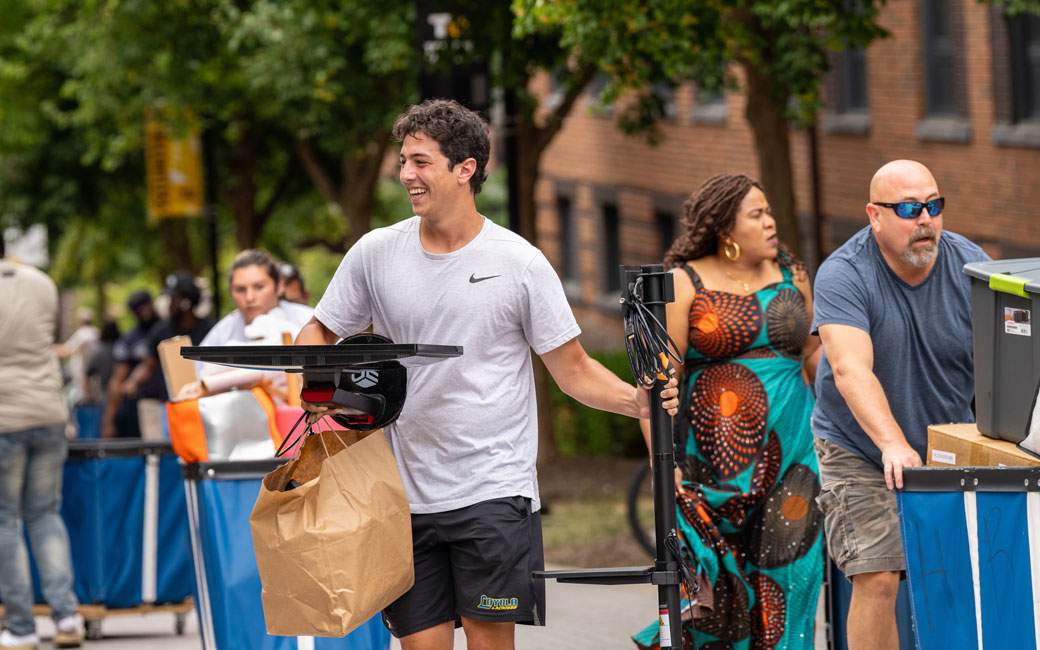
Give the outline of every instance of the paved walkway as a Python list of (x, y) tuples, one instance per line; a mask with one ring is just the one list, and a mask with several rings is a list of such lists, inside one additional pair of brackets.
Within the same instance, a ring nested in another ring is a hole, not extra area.
[[(656, 615), (656, 587), (645, 585), (606, 586), (558, 583), (549, 580), (547, 623), (545, 627), (518, 626), (517, 648), (524, 650), (588, 649), (593, 650), (634, 650), (629, 636), (653, 621)], [(194, 612), (187, 617), (185, 633), (179, 636), (174, 633), (175, 618), (172, 614), (158, 613), (146, 615), (112, 616), (102, 622), (103, 640), (86, 642), (85, 650), (126, 650), (146, 648), (150, 650), (200, 650), (202, 645)], [(49, 650), (53, 627), (48, 619), (37, 618), (39, 631), (45, 639), (40, 650)], [(818, 618), (815, 650), (826, 650), (823, 634), (822, 619)], [(466, 650), (465, 638), (460, 629), (456, 636), (455, 649)], [(400, 650), (395, 639), (391, 644), (391, 650)]]

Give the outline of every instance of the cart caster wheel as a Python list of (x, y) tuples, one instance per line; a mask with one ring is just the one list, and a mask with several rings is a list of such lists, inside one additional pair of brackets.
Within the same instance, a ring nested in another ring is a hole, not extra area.
[(179, 636), (185, 634), (186, 622), (186, 614), (175, 614), (175, 633)]
[(85, 638), (92, 641), (97, 641), (103, 639), (102, 626), (102, 621), (99, 619), (89, 619), (85, 621)]

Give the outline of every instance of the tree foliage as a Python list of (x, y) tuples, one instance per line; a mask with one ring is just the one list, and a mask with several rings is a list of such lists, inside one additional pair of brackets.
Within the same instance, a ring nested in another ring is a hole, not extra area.
[[(324, 243), (341, 251), (367, 230), (376, 205), (372, 198), (393, 117), (414, 94), (410, 1), (287, 1), (175, 0), (157, 3), (146, 0), (2, 0), (6, 11), (0, 23), (0, 113), (5, 116), (4, 136), (0, 136), (0, 165), (5, 170), (3, 212), (6, 222), (46, 222), (64, 261), (75, 252), (85, 264), (114, 245), (116, 251), (156, 249), (144, 256), (165, 267), (201, 267), (203, 227), (189, 220), (149, 226), (144, 219), (143, 123), (146, 111), (159, 111), (183, 134), (187, 115), (197, 115), (213, 151), (214, 181), (221, 233), (231, 236), (239, 248), (258, 245), (276, 209), (294, 216), (293, 243)], [(95, 230), (111, 236), (87, 249), (84, 234)], [(59, 238), (65, 233), (78, 233), (72, 245), (63, 245)], [(283, 250), (292, 248), (283, 237), (273, 240)], [(130, 247), (120, 236), (140, 237)]]
[[(663, 103), (654, 91), (654, 83), (673, 87), (692, 80), (703, 93), (734, 89), (742, 82), (748, 96), (747, 115), (759, 158), (759, 171), (781, 229), (793, 247), (798, 246), (790, 156), (789, 125), (810, 125), (820, 107), (820, 84), (827, 67), (827, 49), (864, 46), (887, 33), (876, 21), (881, 2), (849, 2), (845, 0), (710, 0), (694, 3), (677, 0), (565, 0), (549, 3), (538, 0), (513, 0), (523, 30), (539, 29), (542, 24), (555, 24), (562, 28), (562, 44), (580, 57), (595, 61), (609, 79), (603, 91), (603, 101), (611, 102), (627, 91), (635, 91), (637, 100), (622, 115), (621, 124), (631, 131), (648, 133), (657, 139), (656, 123), (663, 115)], [(733, 73), (739, 69), (742, 79)]]

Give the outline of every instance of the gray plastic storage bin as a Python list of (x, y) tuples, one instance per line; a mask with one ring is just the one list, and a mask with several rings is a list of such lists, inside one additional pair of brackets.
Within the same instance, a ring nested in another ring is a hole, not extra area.
[(984, 435), (1017, 443), (1025, 438), (1040, 385), (1040, 329), (1033, 327), (1040, 318), (1040, 258), (1019, 259), (968, 263), (962, 270), (971, 277), (977, 427)]

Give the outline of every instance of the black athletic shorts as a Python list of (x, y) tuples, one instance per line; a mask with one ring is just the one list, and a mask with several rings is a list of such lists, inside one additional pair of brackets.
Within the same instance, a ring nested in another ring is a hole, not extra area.
[(462, 617), (474, 620), (545, 625), (545, 581), (532, 579), (531, 572), (544, 569), (540, 514), (532, 511), (530, 499), (517, 496), (491, 500), (456, 510), (438, 513), (412, 515), (412, 525), (415, 585), (383, 611), (384, 622), (395, 637), (402, 637), (451, 621), (460, 626)]

